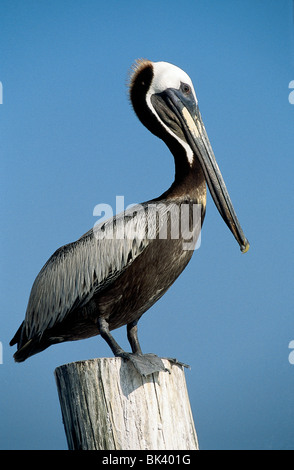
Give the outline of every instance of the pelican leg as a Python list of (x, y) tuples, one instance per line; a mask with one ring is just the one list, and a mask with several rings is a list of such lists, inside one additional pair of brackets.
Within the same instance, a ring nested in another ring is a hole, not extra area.
[(99, 318), (97, 321), (98, 328), (101, 336), (108, 344), (116, 357), (120, 357), (131, 362), (135, 368), (141, 375), (145, 377), (156, 372), (163, 371), (167, 371), (161, 359), (157, 356), (153, 354), (147, 354), (143, 355), (139, 343), (137, 335), (137, 322), (130, 323), (127, 327), (127, 333), (133, 353), (125, 352), (114, 339), (109, 330), (108, 322), (104, 318)]
[(133, 354), (131, 355), (130, 359), (134, 366), (139, 371), (141, 375), (146, 376), (151, 374), (162, 370), (167, 371), (162, 361), (159, 357), (154, 354), (143, 354), (139, 343), (138, 334), (138, 328), (137, 326), (138, 320), (135, 320), (127, 325), (127, 336), (132, 349)]
[(127, 337), (132, 349), (133, 354), (143, 354), (139, 343), (138, 336), (138, 328), (137, 326), (138, 320), (135, 320), (127, 325)]
[(109, 325), (107, 321), (103, 318), (98, 318), (97, 323), (100, 335), (107, 343), (116, 357), (124, 357), (123, 354), (127, 354), (119, 345), (115, 340), (111, 334), (109, 330)]

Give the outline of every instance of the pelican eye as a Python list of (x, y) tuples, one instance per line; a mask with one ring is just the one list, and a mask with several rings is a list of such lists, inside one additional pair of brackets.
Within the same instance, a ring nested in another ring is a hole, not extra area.
[(190, 85), (185, 83), (181, 83), (181, 87), (180, 88), (182, 92), (186, 95), (189, 95), (191, 93), (191, 89)]

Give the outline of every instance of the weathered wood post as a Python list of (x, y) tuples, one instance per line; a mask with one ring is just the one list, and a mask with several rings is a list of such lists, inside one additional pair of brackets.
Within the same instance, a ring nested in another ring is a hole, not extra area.
[(198, 450), (198, 443), (187, 391), (183, 368), (163, 358), (164, 365), (170, 372), (161, 371), (145, 377), (141, 376), (129, 361), (125, 361), (120, 358), (101, 358), (62, 365), (55, 370), (55, 374), (66, 435), (69, 449), (102, 450)]

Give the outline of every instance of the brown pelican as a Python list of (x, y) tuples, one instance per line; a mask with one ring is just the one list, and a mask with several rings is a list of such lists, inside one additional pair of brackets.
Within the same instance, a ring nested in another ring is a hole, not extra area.
[[(142, 354), (137, 334), (137, 323), (141, 316), (167, 291), (189, 262), (204, 219), (206, 206), (206, 183), (219, 212), (238, 242), (242, 252), (246, 252), (249, 247), (234, 210), (222, 176), (216, 161), (199, 111), (197, 99), (191, 79), (183, 70), (169, 63), (140, 60), (134, 64), (129, 85), (130, 99), (136, 115), (147, 129), (164, 141), (174, 156), (175, 166), (175, 178), (170, 188), (159, 197), (123, 212), (92, 229), (76, 241), (60, 248), (51, 256), (38, 275), (32, 287), (25, 318), (10, 344), (17, 344), (17, 350), (14, 355), (15, 361), (20, 362), (54, 344), (66, 341), (82, 339), (100, 334), (107, 342), (115, 355), (132, 361), (135, 367), (144, 375), (162, 368), (158, 356)], [(132, 353), (124, 352), (109, 332), (127, 324), (127, 334)], [(190, 236), (192, 245), (187, 248), (184, 243)], [(200, 207), (199, 217), (195, 217), (194, 207)]]

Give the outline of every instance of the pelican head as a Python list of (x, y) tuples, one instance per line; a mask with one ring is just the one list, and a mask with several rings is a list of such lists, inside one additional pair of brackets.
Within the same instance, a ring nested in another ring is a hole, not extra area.
[(195, 166), (195, 162), (199, 163), (213, 199), (218, 210), (239, 244), (240, 248), (243, 253), (247, 252), (249, 248), (249, 243), (243, 232), (235, 212), (220, 170), (218, 166), (205, 129), (198, 106), (198, 102), (192, 81), (188, 75), (178, 67), (166, 62), (153, 62), (146, 60), (140, 60), (135, 63), (130, 80), (130, 99), (135, 112), (142, 123), (154, 134), (163, 140), (171, 150), (176, 160), (180, 156), (182, 168), (192, 171)]

